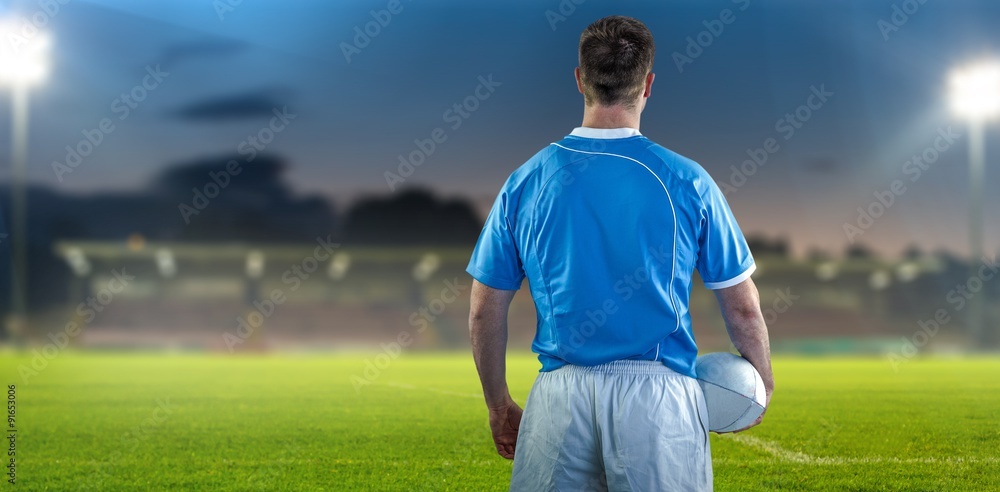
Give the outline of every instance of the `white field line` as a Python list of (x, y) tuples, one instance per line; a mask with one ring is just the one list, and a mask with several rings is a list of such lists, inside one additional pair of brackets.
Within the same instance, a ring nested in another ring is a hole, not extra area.
[(410, 390), (418, 390), (429, 391), (437, 393), (468, 398), (482, 399), (485, 397), (481, 394), (477, 394), (457, 392), (449, 390), (427, 387), (420, 387), (408, 384), (394, 382), (390, 382), (385, 384), (387, 386)]
[[(780, 461), (819, 466), (830, 465), (877, 464), (925, 464), (929, 465), (944, 464), (952, 465), (987, 464), (1000, 463), (1000, 457), (936, 457), (912, 458), (882, 457), (878, 456), (868, 457), (837, 457), (815, 456), (805, 453), (790, 450), (782, 447), (776, 443), (745, 434), (734, 434), (730, 433), (718, 435), (722, 438), (732, 440), (749, 447), (763, 451)], [(443, 394), (468, 398), (483, 399), (481, 394), (464, 393), (436, 388), (418, 386), (390, 381), (386, 386), (403, 389), (428, 391)], [(748, 464), (747, 460), (736, 460), (725, 458), (717, 458), (712, 461), (717, 464)], [(766, 460), (750, 460), (749, 463), (762, 462), (769, 462)]]
[(773, 442), (747, 435), (733, 434), (726, 434), (719, 436), (735, 441), (752, 448), (767, 452), (779, 460), (794, 463), (813, 465), (841, 465), (864, 464), (945, 464), (954, 465), (1000, 463), (1000, 458), (996, 457), (936, 457), (914, 458), (880, 457), (835, 457), (813, 456), (808, 454), (786, 449)]

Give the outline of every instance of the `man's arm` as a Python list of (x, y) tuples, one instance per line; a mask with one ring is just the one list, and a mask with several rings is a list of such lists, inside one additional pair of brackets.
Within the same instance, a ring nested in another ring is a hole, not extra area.
[[(735, 347), (758, 371), (763, 381), (766, 391), (766, 399), (765, 414), (770, 401), (774, 386), (774, 381), (770, 358), (769, 338), (766, 325), (760, 309), (758, 292), (751, 278), (736, 285), (715, 291), (729, 335)], [(756, 421), (742, 430), (758, 425), (763, 419), (763, 413)]]
[(493, 437), (498, 453), (505, 458), (513, 459), (515, 447), (522, 411), (509, 395), (506, 379), (507, 312), (516, 291), (494, 289), (474, 279), (471, 291), (471, 304), (469, 322), (473, 354), (482, 385), (487, 406), (489, 410), (489, 419)]

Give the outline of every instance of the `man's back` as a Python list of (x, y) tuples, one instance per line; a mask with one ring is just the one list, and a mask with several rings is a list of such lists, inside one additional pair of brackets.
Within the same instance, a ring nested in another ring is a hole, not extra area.
[[(480, 236), (467, 270), (473, 277), (469, 320), (472, 349), (489, 413), (490, 427), (498, 454), (514, 461), (510, 490), (712, 490), (712, 470), (704, 394), (694, 377), (693, 365), (697, 352), (687, 312), (692, 274), (696, 268), (709, 289), (714, 289), (734, 345), (759, 371), (769, 395), (773, 387), (767, 333), (752, 280), (753, 257), (720, 190), (701, 167), (639, 135), (640, 116), (652, 91), (654, 43), (650, 30), (637, 19), (613, 15), (594, 22), (581, 34), (575, 80), (584, 100), (583, 125), (566, 138), (543, 149), (512, 174), (500, 192)], [(533, 347), (543, 365), (522, 411), (508, 391), (506, 379), (507, 311), (524, 278), (528, 277), (538, 313), (538, 328)]]
[[(698, 268), (710, 287), (719, 288), (742, 281), (753, 272), (753, 260), (733, 217), (714, 182), (698, 164), (658, 145), (631, 129), (578, 128), (568, 137), (543, 149), (511, 175), (492, 210), (468, 273), (494, 288), (516, 289), (523, 277), (527, 276), (539, 316), (534, 346), (545, 372), (569, 364), (589, 366), (622, 359), (659, 360), (679, 373), (693, 376), (693, 363), (697, 352), (687, 309), (693, 269)], [(500, 251), (516, 251), (517, 258), (501, 255)]]

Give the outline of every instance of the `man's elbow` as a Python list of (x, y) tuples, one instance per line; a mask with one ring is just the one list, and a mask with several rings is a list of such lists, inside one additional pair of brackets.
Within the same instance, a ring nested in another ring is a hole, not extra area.
[(486, 319), (486, 315), (481, 311), (472, 310), (474, 311), (470, 311), (469, 318), (468, 320), (469, 324), (470, 331), (474, 331), (477, 327), (481, 326), (485, 323)]
[(723, 315), (727, 323), (743, 325), (763, 322), (763, 317), (760, 306), (760, 299), (756, 287), (751, 279), (746, 279), (745, 281), (737, 285), (716, 292)]
[(741, 325), (753, 324), (759, 322), (763, 323), (763, 316), (759, 305), (751, 303), (742, 303), (727, 307), (724, 314), (725, 319), (731, 323)]
[(506, 313), (516, 291), (505, 291), (491, 288), (474, 280), (470, 301), (470, 311), (469, 318), (470, 332), (479, 329), (488, 329), (494, 326), (498, 326), (506, 322)]
[(488, 329), (495, 324), (498, 317), (497, 313), (487, 309), (471, 309), (469, 316), (469, 330), (471, 335)]

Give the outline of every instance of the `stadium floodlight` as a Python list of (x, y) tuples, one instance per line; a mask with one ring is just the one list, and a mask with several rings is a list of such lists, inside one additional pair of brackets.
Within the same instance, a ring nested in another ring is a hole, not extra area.
[(91, 270), (91, 266), (89, 262), (81, 249), (77, 247), (73, 247), (66, 250), (65, 257), (73, 273), (79, 277), (83, 277), (89, 274)]
[(816, 273), (817, 278), (822, 281), (829, 281), (835, 279), (839, 273), (839, 268), (837, 264), (833, 262), (824, 262), (817, 266)]
[(28, 156), (29, 87), (42, 81), (48, 74), (48, 54), (51, 43), (48, 34), (23, 18), (16, 17), (0, 21), (0, 85), (9, 85), (12, 89), (11, 118), (11, 195), (12, 269), (10, 329), (12, 333), (25, 327), (27, 323), (27, 295), (28, 287), (26, 227), (27, 207), (25, 179)]
[(884, 270), (875, 270), (869, 277), (869, 285), (873, 290), (880, 291), (885, 289), (891, 284), (891, 277), (889, 273)]
[(992, 118), (1000, 115), (1000, 63), (992, 62), (985, 62), (960, 69), (952, 73), (950, 80), (950, 91), (952, 109), (957, 115), (974, 120), (983, 120)]
[(896, 276), (899, 281), (905, 283), (915, 280), (920, 275), (920, 266), (914, 262), (906, 261), (897, 266), (896, 271)]
[(47, 33), (39, 30), (26, 19), (15, 18), (0, 22), (0, 82), (15, 86), (24, 86), (33, 85), (45, 79), (49, 73), (48, 54), (51, 45), (51, 41)]
[[(976, 269), (983, 256), (983, 222), (985, 167), (985, 128), (986, 122), (1000, 115), (1000, 61), (987, 61), (974, 64), (954, 71), (950, 77), (950, 96), (952, 110), (960, 117), (965, 118), (968, 122), (969, 176), (969, 233), (970, 275), (977, 275)], [(974, 296), (969, 303), (967, 322), (973, 338), (982, 338), (985, 334), (985, 322), (982, 296)]]
[(173, 253), (168, 249), (164, 248), (158, 250), (156, 253), (156, 262), (159, 272), (163, 277), (168, 278), (172, 277), (177, 273), (177, 268)]
[(246, 273), (248, 277), (256, 279), (261, 277), (263, 273), (265, 264), (265, 258), (263, 253), (257, 250), (253, 250), (248, 253), (246, 263)]
[(427, 280), (436, 272), (439, 267), (441, 262), (439, 256), (433, 253), (426, 253), (414, 267), (413, 272), (413, 278), (419, 282), (423, 282)]
[(333, 280), (340, 280), (345, 276), (351, 264), (351, 258), (349, 254), (342, 252), (335, 254), (328, 266), (328, 276)]

